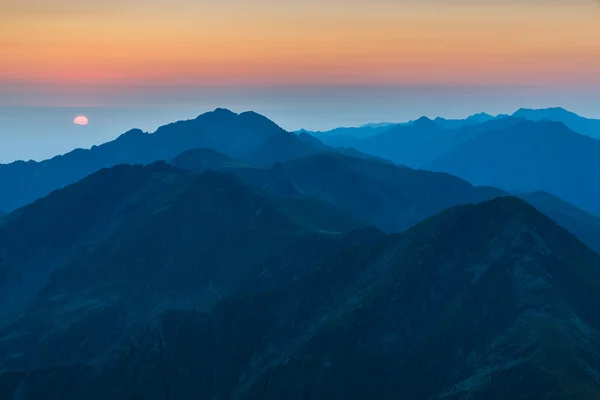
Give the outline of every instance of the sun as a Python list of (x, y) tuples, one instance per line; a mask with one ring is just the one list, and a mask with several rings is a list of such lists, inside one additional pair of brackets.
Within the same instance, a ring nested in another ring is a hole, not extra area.
[(88, 124), (88, 120), (87, 117), (83, 116), (79, 116), (74, 119), (74, 123), (78, 125), (86, 125)]

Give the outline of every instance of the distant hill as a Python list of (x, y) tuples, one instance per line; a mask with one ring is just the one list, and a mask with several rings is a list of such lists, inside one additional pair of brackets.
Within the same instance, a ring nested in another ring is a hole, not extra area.
[(211, 149), (202, 148), (198, 149), (193, 149), (183, 152), (173, 159), (170, 163), (182, 169), (194, 172), (203, 172), (209, 170), (221, 171), (232, 168), (255, 168), (257, 167), (247, 162), (230, 157)]
[(359, 140), (375, 135), (397, 125), (392, 123), (375, 123), (373, 124), (369, 124), (359, 127), (342, 127), (327, 131), (320, 131), (314, 132), (303, 130), (296, 132), (299, 134), (305, 133), (315, 137), (327, 145), (337, 147), (354, 147)]
[[(388, 398), (470, 400), (514, 398), (531, 399), (594, 399), (600, 397), (596, 372), (600, 367), (600, 318), (595, 308), (600, 299), (600, 257), (555, 223), (518, 198), (502, 198), (480, 204), (451, 208), (399, 235), (369, 239), (365, 230), (338, 236), (326, 245), (322, 239), (301, 245), (293, 257), (304, 257), (309, 264), (269, 257), (270, 262), (253, 262), (281, 247), (267, 242), (296, 229), (269, 207), (253, 218), (257, 199), (229, 186), (218, 173), (203, 176), (197, 190), (161, 213), (140, 220), (135, 230), (127, 230), (127, 241), (105, 253), (100, 245), (87, 263), (57, 274), (21, 324), (2, 330), (0, 349), (13, 351), (13, 358), (2, 355), (1, 398), (90, 399), (259, 399), (324, 398), (365, 399)], [(235, 281), (252, 291), (222, 299), (206, 313), (193, 307), (212, 286), (222, 288), (222, 282)], [(241, 255), (216, 250), (205, 226), (212, 235), (228, 232), (238, 239), (252, 234), (252, 243), (244, 247)], [(202, 207), (186, 208), (197, 201), (237, 215), (224, 219), (224, 225), (204, 225), (218, 214), (204, 214)], [(29, 352), (29, 363), (43, 365), (39, 368), (13, 367), (24, 357), (20, 351)], [(116, 263), (115, 251), (146, 261)], [(235, 264), (234, 259), (252, 256), (246, 264)], [(181, 231), (194, 234), (182, 243)], [(202, 244), (200, 252), (186, 243)], [(267, 290), (271, 278), (278, 286)], [(206, 251), (210, 258), (196, 257)], [(37, 342), (35, 350), (25, 344)], [(169, 228), (170, 235), (160, 233)]]
[(467, 124), (458, 129), (448, 129), (437, 122), (423, 117), (408, 125), (399, 125), (355, 144), (357, 150), (390, 160), (396, 163), (405, 165), (415, 168), (425, 167), (437, 159), (455, 148), (460, 144), (468, 141), (488, 131), (512, 126), (523, 120), (516, 118), (507, 118), (495, 119), (482, 123)]
[(54, 190), (77, 181), (99, 169), (124, 163), (131, 164), (148, 164), (158, 160), (169, 160), (186, 150), (203, 147), (212, 149), (230, 156), (243, 159), (259, 148), (268, 140), (279, 135), (287, 135), (285, 131), (263, 116), (252, 112), (237, 114), (221, 108), (214, 111), (204, 114), (193, 120), (176, 122), (162, 127), (151, 135), (138, 130), (133, 130), (122, 135), (114, 141), (86, 150), (79, 149), (52, 159), (40, 162), (15, 162), (10, 164), (0, 165), (0, 185), (3, 189), (0, 199), (0, 207), (7, 212), (44, 196)]
[(546, 119), (563, 123), (575, 132), (592, 137), (596, 139), (600, 139), (600, 120), (596, 119), (588, 119), (559, 107), (554, 108), (540, 109), (520, 109), (513, 114), (513, 116), (535, 121), (540, 121)]
[[(461, 204), (474, 203), (509, 194), (499, 189), (484, 187), (474, 187), (450, 175), (429, 173), (400, 167), (387, 163), (331, 153), (322, 153), (286, 162), (269, 169), (261, 169), (205, 149), (187, 151), (172, 161), (173, 165), (194, 172), (204, 172), (210, 169), (232, 173), (242, 178), (248, 183), (281, 196), (296, 198), (315, 197), (348, 210), (370, 224), (389, 232), (398, 232), (449, 207)], [(600, 253), (600, 218), (546, 192), (535, 192), (518, 195), (568, 230), (593, 249)]]
[(272, 137), (267, 140), (259, 147), (246, 156), (246, 159), (257, 165), (270, 166), (277, 162), (304, 156), (318, 152), (324, 145), (317, 139), (306, 134), (301, 137), (293, 133), (285, 133)]
[[(428, 120), (428, 118), (424, 117), (419, 120), (410, 121), (405, 123), (377, 123), (367, 124), (360, 127), (352, 127), (348, 128), (344, 127), (322, 132), (310, 132), (305, 130), (301, 130), (296, 133), (309, 133), (318, 138), (326, 144), (335, 147), (349, 147), (360, 148), (361, 144), (365, 140), (394, 128), (399, 132), (403, 131), (402, 127), (412, 126), (419, 123), (420, 120)], [(438, 117), (433, 120), (437, 128), (448, 130), (454, 130), (469, 126), (475, 125), (490, 121), (507, 117), (507, 115), (494, 116), (484, 113), (478, 113), (463, 119), (447, 119)], [(404, 164), (404, 161), (399, 162)]]
[[(231, 168), (226, 163), (224, 168), (218, 168), (237, 175), (252, 185), (279, 196), (290, 197), (310, 197), (317, 198), (349, 211), (362, 220), (387, 232), (396, 232), (401, 231), (449, 207), (460, 204), (475, 203), (504, 195), (502, 191), (492, 188), (476, 187), (458, 178), (446, 174), (415, 170), (375, 160), (356, 157), (333, 152), (323, 152), (278, 163), (269, 169)], [(200, 158), (195, 168), (192, 163), (186, 165), (175, 158), (174, 165), (199, 173), (204, 170), (203, 154), (200, 152), (195, 155)]]
[(468, 117), (465, 119), (447, 119), (439, 117), (435, 118), (434, 121), (439, 127), (446, 129), (459, 129), (466, 126), (474, 125), (483, 123), (497, 119), (504, 118), (506, 115), (493, 116), (489, 114), (485, 113), (478, 113)]
[(508, 191), (521, 192), (547, 191), (593, 214), (600, 215), (600, 141), (574, 132), (562, 123), (545, 120), (540, 122), (526, 121), (505, 129), (490, 131), (462, 144), (432, 164), (430, 169), (451, 173), (478, 185), (486, 185), (498, 187)]

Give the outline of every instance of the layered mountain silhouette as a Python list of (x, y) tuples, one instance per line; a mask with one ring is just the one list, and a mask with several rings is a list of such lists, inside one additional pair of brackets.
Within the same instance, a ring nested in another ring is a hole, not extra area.
[[(173, 160), (172, 164), (193, 172), (204, 172), (211, 169), (231, 173), (241, 178), (250, 184), (279, 196), (304, 198), (309, 197), (317, 198), (349, 211), (361, 219), (387, 232), (399, 232), (449, 207), (461, 204), (476, 203), (509, 194), (501, 190), (489, 187), (475, 187), (451, 175), (416, 170), (370, 159), (359, 158), (336, 153), (325, 152), (281, 163), (267, 169), (252, 166), (206, 149), (196, 149), (184, 153)], [(568, 230), (593, 249), (600, 253), (600, 219), (547, 192), (535, 192), (518, 195)]]
[(134, 129), (122, 135), (115, 140), (88, 150), (78, 149), (64, 155), (40, 162), (15, 162), (10, 164), (0, 165), (0, 184), (5, 189), (0, 196), (0, 207), (8, 212), (46, 195), (54, 190), (75, 182), (100, 169), (122, 164), (149, 164), (159, 160), (169, 161), (184, 151), (199, 148), (208, 148), (228, 156), (258, 165), (269, 166), (274, 163), (318, 152), (324, 149), (367, 158), (378, 158), (360, 152), (354, 149), (340, 148), (331, 148), (307, 133), (297, 135), (287, 132), (265, 117), (250, 111), (238, 114), (225, 109), (216, 109), (215, 111), (203, 114), (193, 120), (181, 121), (160, 127), (156, 132), (150, 134)]
[(353, 147), (361, 139), (373, 136), (390, 128), (399, 124), (391, 123), (372, 123), (357, 127), (345, 127), (337, 128), (327, 131), (312, 131), (302, 130), (295, 132), (298, 134), (309, 134), (309, 135), (317, 138), (330, 146), (339, 147)]
[(433, 163), (430, 168), (434, 170), (447, 172), (463, 178), (474, 184), (495, 186), (510, 191), (521, 192), (546, 191), (594, 214), (600, 214), (600, 141), (575, 133), (562, 123), (545, 120), (540, 122), (523, 121), (508, 128), (486, 132), (460, 145)]
[[(351, 144), (354, 148), (362, 152), (390, 160), (395, 163), (417, 168), (425, 167), (455, 148), (462, 143), (467, 142), (483, 133), (512, 126), (523, 120), (518, 118), (494, 118), (481, 123), (474, 122), (455, 124), (439, 119), (433, 120), (423, 117), (408, 124), (398, 125), (389, 128), (382, 132), (366, 138), (354, 140)], [(325, 140), (326, 145), (331, 143)]]
[[(57, 269), (29, 306), (31, 311), (2, 327), (0, 396), (7, 399), (170, 399), (395, 398), (488, 399), (515, 398), (590, 399), (600, 396), (596, 372), (600, 367), (600, 318), (594, 307), (600, 296), (600, 257), (562, 228), (520, 199), (509, 197), (449, 209), (399, 235), (387, 236), (369, 229), (334, 235), (310, 233), (233, 177), (213, 172), (193, 177), (178, 174), (177, 179), (196, 182), (184, 188), (178, 183), (137, 206), (134, 217), (110, 236)], [(146, 179), (164, 182), (171, 170), (161, 164), (148, 167), (127, 167), (156, 177)], [(47, 211), (60, 204), (44, 199), (11, 217), (11, 225), (43, 206)], [(98, 173), (93, 180), (122, 174), (124, 167)], [(77, 184), (67, 190), (88, 193), (87, 187)], [(74, 195), (61, 191), (52, 197)]]
[(575, 132), (595, 138), (600, 140), (600, 120), (585, 118), (559, 107), (554, 108), (540, 109), (525, 109), (523, 108), (516, 111), (512, 116), (523, 118), (534, 121), (540, 121), (545, 119), (563, 123)]
[(540, 192), (526, 193), (518, 196), (527, 202), (562, 226), (566, 228), (591, 248), (600, 254), (600, 217), (591, 214), (547, 192), (539, 191)]
[(232, 175), (215, 172), (193, 175), (159, 161), (147, 166), (119, 166), (101, 171), (18, 210), (0, 222), (0, 320), (0, 370), (9, 367), (16, 370), (91, 361), (117, 346), (165, 309), (182, 308), (208, 311), (223, 298), (236, 294), (258, 291), (294, 281), (308, 273), (316, 262), (350, 240), (373, 240), (383, 235), (375, 229), (367, 229), (362, 233), (340, 234), (366, 225), (349, 213), (315, 199), (284, 199), (272, 198), (248, 186)]
[[(267, 169), (232, 166), (232, 162), (226, 159), (219, 164), (211, 164), (212, 168), (237, 175), (250, 184), (278, 196), (289, 197), (310, 197), (319, 199), (351, 212), (360, 219), (387, 232), (399, 232), (449, 207), (461, 204), (474, 203), (504, 195), (504, 192), (494, 188), (476, 187), (458, 178), (447, 174), (416, 170), (370, 159), (362, 158), (331, 152), (322, 152), (278, 163)], [(172, 161), (174, 165), (195, 172), (205, 171), (208, 163), (205, 159), (207, 152), (201, 149), (184, 153)]]
[(565, 124), (527, 115), (507, 117), (478, 114), (465, 120), (421, 119), (406, 124), (365, 126), (371, 133), (354, 133), (353, 146), (335, 145), (317, 134), (287, 132), (261, 115), (218, 109), (192, 120), (167, 125), (150, 134), (134, 130), (107, 144), (38, 163), (21, 162), (0, 166), (1, 208), (12, 212), (0, 217), (0, 399), (22, 400), (87, 399), (383, 399), (496, 400), (506, 399), (600, 399), (600, 317), (596, 310), (600, 297), (600, 223), (598, 141), (572, 131)]
[(56, 189), (75, 182), (100, 169), (124, 163), (131, 164), (148, 164), (158, 160), (170, 160), (185, 150), (202, 147), (210, 148), (233, 157), (245, 159), (249, 157), (269, 140), (277, 136), (289, 134), (274, 123), (261, 115), (251, 112), (236, 114), (223, 108), (204, 114), (193, 120), (176, 122), (162, 127), (151, 135), (138, 130), (129, 131), (113, 141), (87, 150), (80, 149), (42, 162), (17, 162), (0, 166), (0, 184), (4, 188), (0, 200), (0, 208), (9, 211), (33, 201)]

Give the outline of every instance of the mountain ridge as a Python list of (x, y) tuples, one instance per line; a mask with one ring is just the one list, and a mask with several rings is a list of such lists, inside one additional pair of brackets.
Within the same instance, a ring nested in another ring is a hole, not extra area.
[(461, 177), (475, 184), (492, 186), (513, 192), (547, 191), (593, 214), (600, 214), (599, 202), (600, 196), (600, 176), (596, 172), (600, 167), (600, 141), (573, 131), (562, 122), (548, 121), (524, 121), (510, 128), (487, 132), (463, 143), (431, 164), (428, 169), (447, 172)]
[(474, 205), (459, 206), (442, 212), (401, 234), (388, 236), (362, 246), (352, 246), (326, 259), (308, 275), (272, 289), (223, 299), (208, 313), (168, 309), (139, 333), (130, 345), (123, 344), (113, 361), (91, 365), (74, 365), (22, 374), (4, 374), (0, 379), (8, 400), (17, 393), (34, 397), (50, 385), (61, 387), (62, 398), (136, 398), (159, 399), (225, 398), (258, 399), (302, 398), (316, 392), (324, 398), (436, 398), (452, 400), (500, 399), (507, 395), (529, 398), (594, 398), (600, 394), (593, 371), (600, 365), (597, 348), (600, 319), (592, 306), (600, 295), (600, 258), (563, 229), (520, 199), (504, 197)]

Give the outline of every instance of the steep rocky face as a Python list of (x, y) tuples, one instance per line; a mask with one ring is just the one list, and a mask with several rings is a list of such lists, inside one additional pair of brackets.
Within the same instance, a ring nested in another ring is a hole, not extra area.
[(504, 398), (592, 399), (600, 396), (597, 373), (600, 368), (599, 339), (600, 319), (594, 305), (600, 300), (600, 257), (559, 226), (517, 198), (502, 198), (477, 205), (455, 207), (414, 227), (403, 234), (365, 241), (367, 230), (339, 237), (347, 244), (319, 260), (311, 272), (278, 287), (230, 297), (219, 302), (210, 313), (180, 310), (164, 311), (157, 320), (149, 321), (130, 343), (121, 345), (106, 363), (73, 364), (25, 373), (5, 373), (0, 380), (0, 389), (7, 398), (63, 399), (88, 398), (184, 399), (205, 398), (227, 399), (376, 398), (497, 399)]

